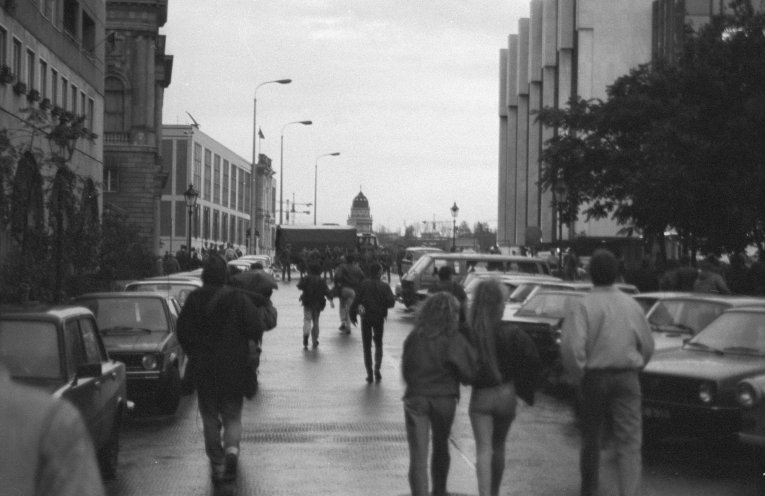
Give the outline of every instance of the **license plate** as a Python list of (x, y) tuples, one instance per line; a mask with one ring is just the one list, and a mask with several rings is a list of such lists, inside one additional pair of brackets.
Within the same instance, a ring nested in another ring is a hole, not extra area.
[(669, 410), (665, 408), (656, 407), (650, 406), (644, 406), (642, 410), (644, 417), (649, 418), (657, 419), (670, 420), (671, 416)]

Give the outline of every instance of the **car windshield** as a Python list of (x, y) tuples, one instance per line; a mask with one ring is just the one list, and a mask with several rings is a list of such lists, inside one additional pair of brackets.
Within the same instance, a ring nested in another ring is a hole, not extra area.
[(722, 314), (694, 337), (689, 342), (686, 347), (702, 348), (712, 350), (717, 352), (765, 355), (765, 312), (734, 311)]
[(582, 294), (572, 291), (571, 294), (551, 293), (538, 293), (531, 297), (515, 314), (516, 316), (564, 318), (570, 304), (574, 299), (582, 296)]
[(190, 293), (199, 286), (182, 282), (174, 283), (152, 282), (150, 283), (142, 283), (130, 284), (125, 287), (126, 291), (146, 291), (167, 294), (176, 298), (181, 306), (183, 305), (189, 293)]
[(0, 320), (0, 360), (8, 369), (12, 377), (21, 378), (58, 379), (61, 375), (61, 368), (58, 345), (58, 335), (54, 323), (39, 321)]
[(508, 299), (509, 302), (522, 303), (539, 284), (533, 283), (520, 283), (510, 295)]
[(166, 315), (160, 299), (156, 298), (132, 298), (107, 297), (103, 298), (86, 298), (78, 300), (78, 303), (83, 305), (90, 309), (95, 315), (99, 329), (102, 334), (112, 334), (116, 332), (132, 332), (136, 331), (151, 332), (168, 332), (168, 325)]
[(675, 299), (658, 301), (650, 311), (648, 315), (649, 322), (654, 330), (666, 332), (677, 332), (692, 335), (697, 333), (723, 312), (729, 306), (721, 302), (709, 301)]

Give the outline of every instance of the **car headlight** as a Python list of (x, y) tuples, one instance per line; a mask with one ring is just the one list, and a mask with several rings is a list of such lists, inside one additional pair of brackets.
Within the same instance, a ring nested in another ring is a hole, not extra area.
[(742, 407), (747, 408), (751, 408), (758, 402), (759, 398), (757, 392), (751, 384), (747, 382), (743, 382), (738, 384), (736, 393), (736, 397), (737, 401)]
[(159, 363), (155, 354), (147, 354), (142, 357), (142, 365), (145, 370), (157, 370)]
[(702, 403), (709, 404), (713, 402), (714, 398), (714, 387), (712, 383), (704, 383), (700, 384), (698, 392), (698, 396)]

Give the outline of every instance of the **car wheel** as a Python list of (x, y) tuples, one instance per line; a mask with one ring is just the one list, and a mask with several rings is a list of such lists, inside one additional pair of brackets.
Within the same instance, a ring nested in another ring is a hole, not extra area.
[(176, 412), (179, 405), (182, 394), (182, 385), (179, 370), (174, 365), (169, 371), (163, 387), (159, 387), (157, 398), (157, 406), (162, 414), (170, 415)]
[(97, 457), (101, 473), (104, 480), (115, 480), (117, 475), (117, 470), (119, 450), (120, 424), (119, 418), (116, 418), (108, 441), (98, 452)]

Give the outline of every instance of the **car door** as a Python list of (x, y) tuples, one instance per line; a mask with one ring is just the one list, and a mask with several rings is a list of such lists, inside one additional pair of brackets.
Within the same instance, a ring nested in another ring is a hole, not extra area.
[(100, 419), (99, 423), (100, 433), (105, 442), (109, 437), (119, 413), (120, 403), (125, 394), (124, 387), (124, 368), (121, 364), (109, 360), (96, 326), (95, 320), (89, 316), (85, 316), (79, 319), (79, 323), (87, 364), (101, 363), (101, 375), (96, 382), (101, 384), (97, 386), (98, 395), (95, 399)]
[(88, 356), (81, 332), (78, 318), (71, 318), (64, 322), (64, 346), (66, 357), (66, 368), (67, 380), (70, 386), (63, 396), (75, 405), (81, 413), (96, 446), (101, 446), (104, 441), (103, 411), (101, 409), (101, 377), (94, 377), (78, 378), (75, 382), (77, 367), (88, 364)]

